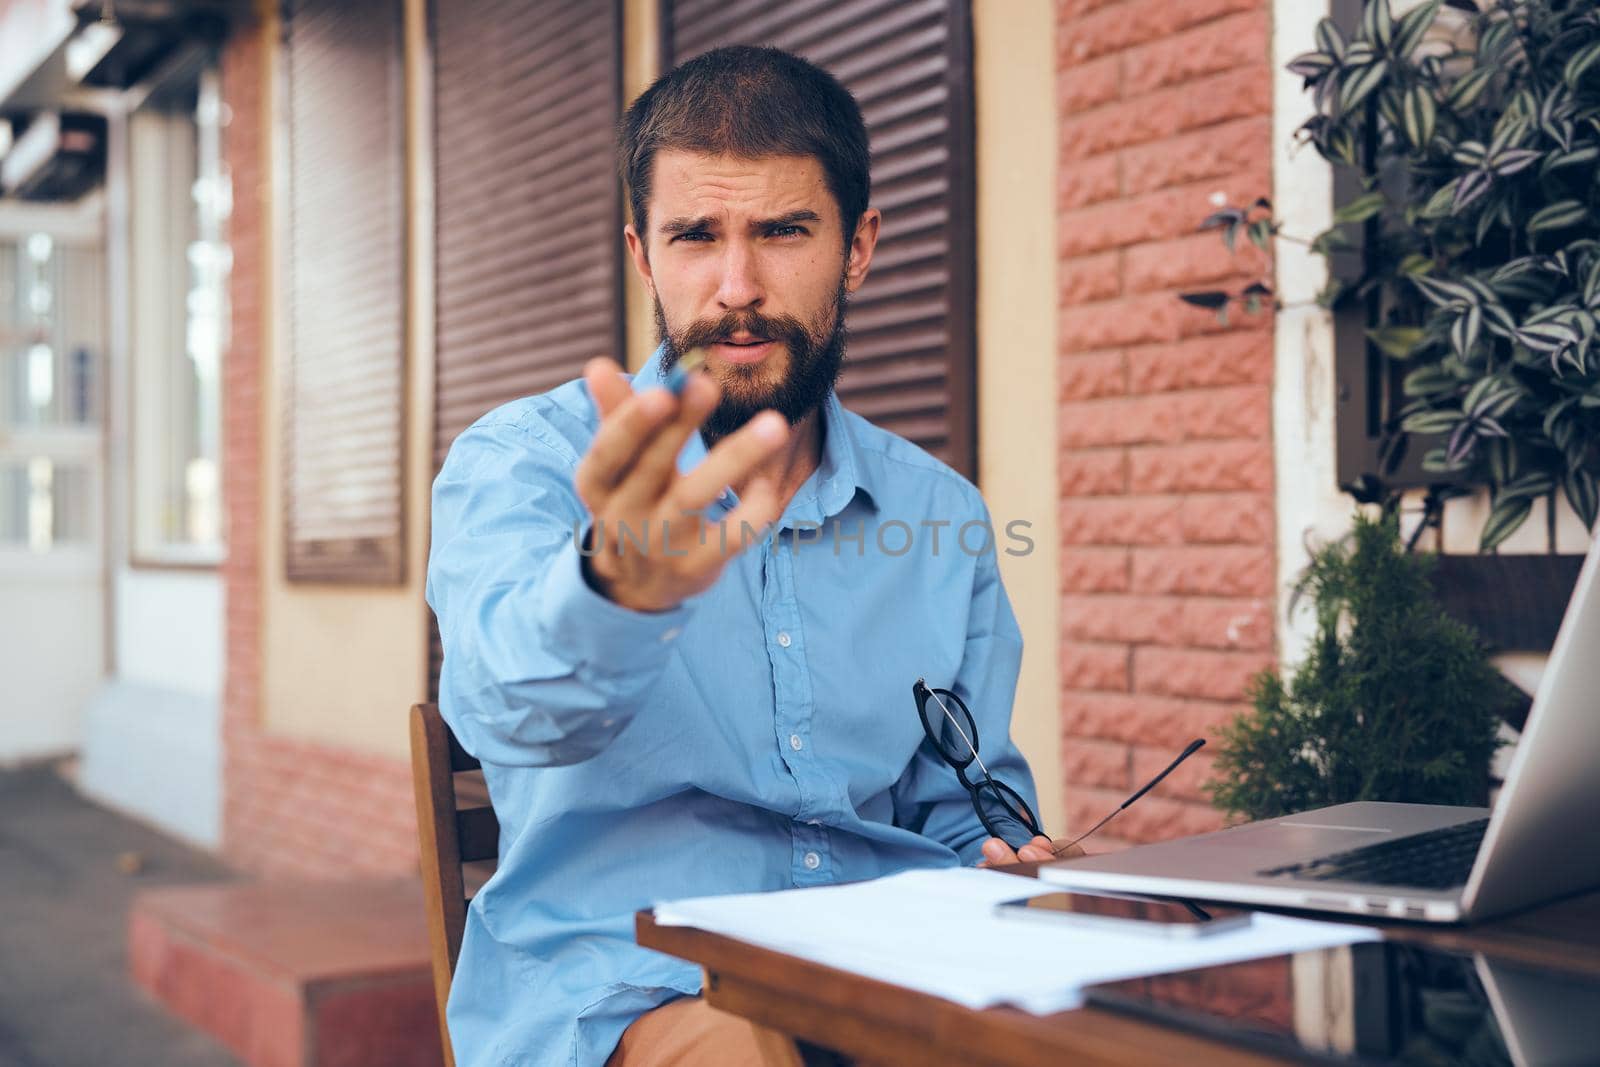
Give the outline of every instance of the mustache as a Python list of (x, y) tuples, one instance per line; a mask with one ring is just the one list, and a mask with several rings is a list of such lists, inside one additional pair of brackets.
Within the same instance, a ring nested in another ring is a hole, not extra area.
[(685, 328), (676, 343), (681, 352), (690, 348), (707, 346), (737, 335), (747, 334), (759, 339), (792, 341), (797, 338), (804, 339), (808, 337), (804, 325), (792, 316), (769, 317), (757, 313), (728, 314), (716, 320), (696, 322)]

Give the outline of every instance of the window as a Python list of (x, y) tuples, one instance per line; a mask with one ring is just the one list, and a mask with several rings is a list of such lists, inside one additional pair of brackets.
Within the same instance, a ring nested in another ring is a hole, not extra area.
[(231, 208), (231, 193), (220, 159), (220, 103), (215, 69), (196, 70), (162, 85), (128, 121), (131, 312), (132, 557), (136, 564), (203, 565), (218, 563), (223, 553), (220, 487), (220, 373), (227, 317), (226, 286), (232, 258), (221, 234)]
[(44, 232), (0, 235), (0, 557), (28, 560), (47, 553), (93, 552), (97, 548), (99, 512), (99, 388), (103, 325), (103, 269), (99, 246), (69, 243)]

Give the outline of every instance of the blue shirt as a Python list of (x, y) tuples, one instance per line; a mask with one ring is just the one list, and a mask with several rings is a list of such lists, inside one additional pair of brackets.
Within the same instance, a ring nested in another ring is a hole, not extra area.
[[(996, 566), (998, 551), (1024, 552), (1023, 539), (995, 529), (974, 485), (921, 449), (843, 409), (832, 393), (823, 408), (823, 455), (768, 537), (735, 557), (710, 589), (669, 612), (641, 614), (594, 593), (581, 576), (579, 544), (589, 518), (574, 489), (574, 473), (599, 424), (581, 379), (488, 412), (456, 440), (434, 485), (427, 599), (439, 618), (444, 650), (440, 711), (466, 749), (480, 759), (501, 828), (498, 870), (471, 903), (447, 1015), (460, 1066), (603, 1064), (625, 1028), (643, 1012), (701, 988), (699, 967), (636, 945), (633, 913), (658, 901), (700, 895), (784, 889), (872, 878), (910, 868), (976, 863), (986, 834), (954, 772), (927, 745), (910, 690), (917, 677), (960, 694), (977, 720), (980, 754), (993, 774), (1036, 805), (1031, 777), (1008, 732), (1023, 642)], [(632, 382), (636, 390), (660, 383), (660, 350)], [(707, 452), (697, 433), (680, 455), (679, 470), (690, 470)], [(737, 503), (729, 490), (713, 518)]]

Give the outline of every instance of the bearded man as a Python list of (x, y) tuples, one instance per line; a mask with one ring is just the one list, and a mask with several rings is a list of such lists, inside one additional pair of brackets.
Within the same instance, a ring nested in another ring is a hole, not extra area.
[[(440, 710), (465, 748), (481, 760), (501, 829), (499, 869), (471, 903), (447, 1016), (461, 1066), (755, 1061), (752, 1027), (703, 1005), (699, 967), (637, 946), (633, 912), (663, 899), (833, 884), (919, 867), (1048, 858), (1049, 841), (1024, 831), (991, 837), (964, 783), (935, 750), (910, 694), (917, 679), (953, 692), (970, 708), (985, 766), (1032, 807), (1032, 779), (1008, 732), (1022, 642), (992, 551), (958, 549), (953, 532), (990, 518), (974, 485), (923, 450), (843, 409), (833, 391), (845, 354), (845, 302), (866, 281), (882, 218), (869, 204), (868, 138), (855, 100), (829, 73), (781, 50), (738, 47), (708, 52), (661, 77), (629, 107), (620, 127), (619, 166), (631, 200), (626, 246), (654, 305), (660, 347), (631, 381), (609, 358), (590, 361), (581, 379), (489, 412), (456, 440), (435, 485), (427, 594), (444, 638)], [(885, 552), (872, 531), (891, 520), (947, 535)], [(697, 348), (705, 363), (679, 390), (662, 388), (675, 364)]]

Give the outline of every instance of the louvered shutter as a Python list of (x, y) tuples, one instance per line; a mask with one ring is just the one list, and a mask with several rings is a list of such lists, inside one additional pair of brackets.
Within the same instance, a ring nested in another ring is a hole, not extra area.
[(403, 580), (404, 337), (403, 304), (405, 230), (401, 3), (396, 0), (289, 0), (282, 6), (286, 66), (289, 233), (286, 255), (289, 353), (286, 370), (285, 499), (288, 577), (300, 580), (389, 583)]
[(613, 138), (620, 105), (620, 8), (616, 2), (563, 3), (552, 0), (510, 4), (471, 0), (447, 0), (432, 5), (435, 82), (437, 373), (436, 462), (440, 464), (457, 434), (487, 410), (518, 397), (540, 393), (577, 376), (587, 358), (604, 353), (622, 361), (621, 200), (613, 163)]
[(834, 73), (858, 100), (871, 138), (873, 205), (884, 213), (881, 236), (867, 282), (852, 299), (848, 316), (848, 355), (837, 393), (847, 407), (929, 450), (971, 478), (976, 473), (974, 164), (970, 10), (967, 3), (948, 0), (793, 0), (664, 0), (662, 16), (664, 62), (674, 65), (714, 47), (733, 44), (773, 45), (803, 56)]
[[(621, 105), (621, 8), (616, 0), (593, 2), (439, 0), (432, 5), (436, 229), (436, 373), (435, 464), (441, 465), (455, 437), (484, 412), (513, 399), (542, 392), (579, 375), (585, 360), (601, 353), (623, 361), (621, 189), (614, 170), (614, 132)], [(436, 694), (442, 654), (436, 625), (431, 621), (431, 691)]]

